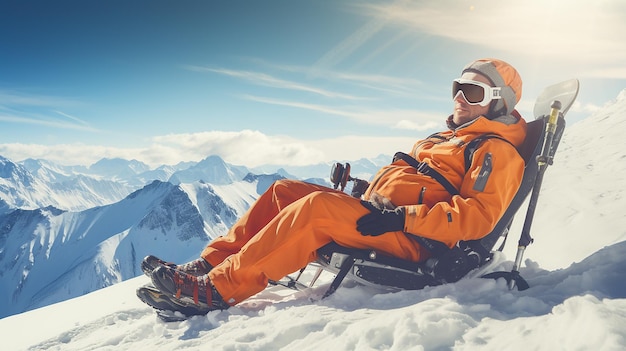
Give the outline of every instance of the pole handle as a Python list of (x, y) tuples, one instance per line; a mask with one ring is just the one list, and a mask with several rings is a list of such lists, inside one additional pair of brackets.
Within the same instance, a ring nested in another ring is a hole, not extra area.
[(561, 102), (557, 100), (556, 100), (552, 102), (550, 115), (548, 121), (548, 131), (553, 134), (556, 130), (557, 122), (560, 110), (561, 110), (562, 106)]

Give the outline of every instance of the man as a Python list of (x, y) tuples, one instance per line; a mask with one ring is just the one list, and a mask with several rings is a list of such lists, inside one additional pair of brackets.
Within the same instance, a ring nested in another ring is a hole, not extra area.
[[(198, 260), (182, 265), (168, 264), (153, 256), (146, 257), (142, 266), (157, 288), (175, 298), (189, 298), (206, 310), (226, 309), (263, 290), (270, 280), (278, 280), (315, 260), (317, 249), (332, 241), (347, 247), (375, 249), (381, 253), (413, 261), (425, 260), (429, 254), (414, 238), (420, 236), (441, 241), (451, 247), (458, 241), (481, 238), (490, 232), (511, 202), (521, 182), (524, 164), (516, 149), (525, 139), (526, 123), (513, 108), (521, 98), (522, 82), (516, 70), (505, 62), (495, 59), (483, 59), (472, 62), (465, 67), (460, 78), (453, 82), (454, 111), (447, 121), (449, 130), (435, 134), (415, 144), (410, 154), (398, 153), (393, 163), (382, 168), (371, 182), (362, 201), (337, 190), (293, 180), (278, 180), (259, 198), (225, 236), (217, 238), (206, 247)], [(464, 151), (468, 142), (487, 133), (498, 137), (486, 139), (475, 152), (469, 165), (465, 165)]]

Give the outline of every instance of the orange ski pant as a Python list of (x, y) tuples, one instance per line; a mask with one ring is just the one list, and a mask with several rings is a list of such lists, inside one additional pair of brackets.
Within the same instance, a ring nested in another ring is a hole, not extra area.
[(211, 281), (227, 303), (234, 305), (263, 290), (268, 285), (268, 279), (277, 280), (300, 269), (317, 258), (316, 250), (333, 240), (343, 246), (357, 248), (370, 248), (397, 257), (418, 261), (423, 254), (419, 245), (406, 234), (402, 232), (391, 232), (378, 236), (363, 236), (356, 229), (356, 220), (369, 212), (357, 199), (342, 192), (325, 187), (292, 180), (281, 180), (274, 183), (251, 207), (225, 235), (214, 240), (203, 251), (201, 256), (215, 267), (209, 274)]

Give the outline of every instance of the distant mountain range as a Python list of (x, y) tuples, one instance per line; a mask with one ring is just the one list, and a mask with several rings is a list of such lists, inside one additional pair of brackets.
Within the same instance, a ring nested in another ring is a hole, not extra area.
[[(263, 166), (250, 169), (246, 167), (227, 164), (219, 156), (210, 156), (199, 162), (188, 162), (175, 165), (163, 165), (154, 169), (143, 163), (135, 160), (113, 159), (103, 159), (88, 167), (82, 166), (62, 166), (46, 160), (29, 159), (16, 163), (0, 155), (0, 212), (3, 202), (10, 208), (33, 209), (50, 206), (66, 210), (77, 211), (118, 202), (132, 192), (155, 180), (166, 181), (177, 184), (201, 181), (217, 185), (224, 185), (241, 180), (248, 174), (278, 174), (286, 178), (307, 180), (327, 185), (332, 162), (306, 166)], [(352, 176), (368, 180), (381, 166), (389, 163), (391, 157), (382, 155), (374, 159), (362, 159), (355, 161), (349, 161), (352, 167)]]

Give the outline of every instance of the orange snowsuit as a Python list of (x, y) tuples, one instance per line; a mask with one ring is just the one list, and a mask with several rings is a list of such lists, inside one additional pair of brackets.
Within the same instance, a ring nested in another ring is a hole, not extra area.
[[(429, 253), (412, 238), (412, 234), (445, 242), (451, 248), (457, 241), (481, 238), (490, 232), (509, 205), (521, 182), (524, 162), (515, 149), (525, 139), (526, 125), (524, 120), (508, 116), (507, 123), (480, 117), (454, 130), (443, 132), (416, 143), (410, 155), (418, 161), (424, 162), (444, 176), (458, 191), (458, 195), (453, 195), (434, 179), (421, 173), (407, 162), (400, 160), (382, 168), (371, 182), (364, 198), (383, 207), (403, 206), (405, 210), (405, 231), (390, 232), (377, 236), (363, 236), (356, 228), (356, 220), (370, 212), (357, 199), (345, 193), (325, 187), (293, 180), (281, 180), (274, 183), (235, 224), (225, 236), (217, 238), (204, 249), (201, 256), (215, 267), (209, 274), (211, 281), (227, 303), (234, 305), (263, 290), (271, 279), (276, 281), (316, 260), (316, 250), (332, 241), (344, 246), (356, 248), (370, 248), (392, 256), (415, 261), (426, 259)], [(498, 135), (511, 143), (494, 138), (485, 140), (473, 156), (469, 169), (465, 172), (464, 149), (468, 142), (485, 133)]]

